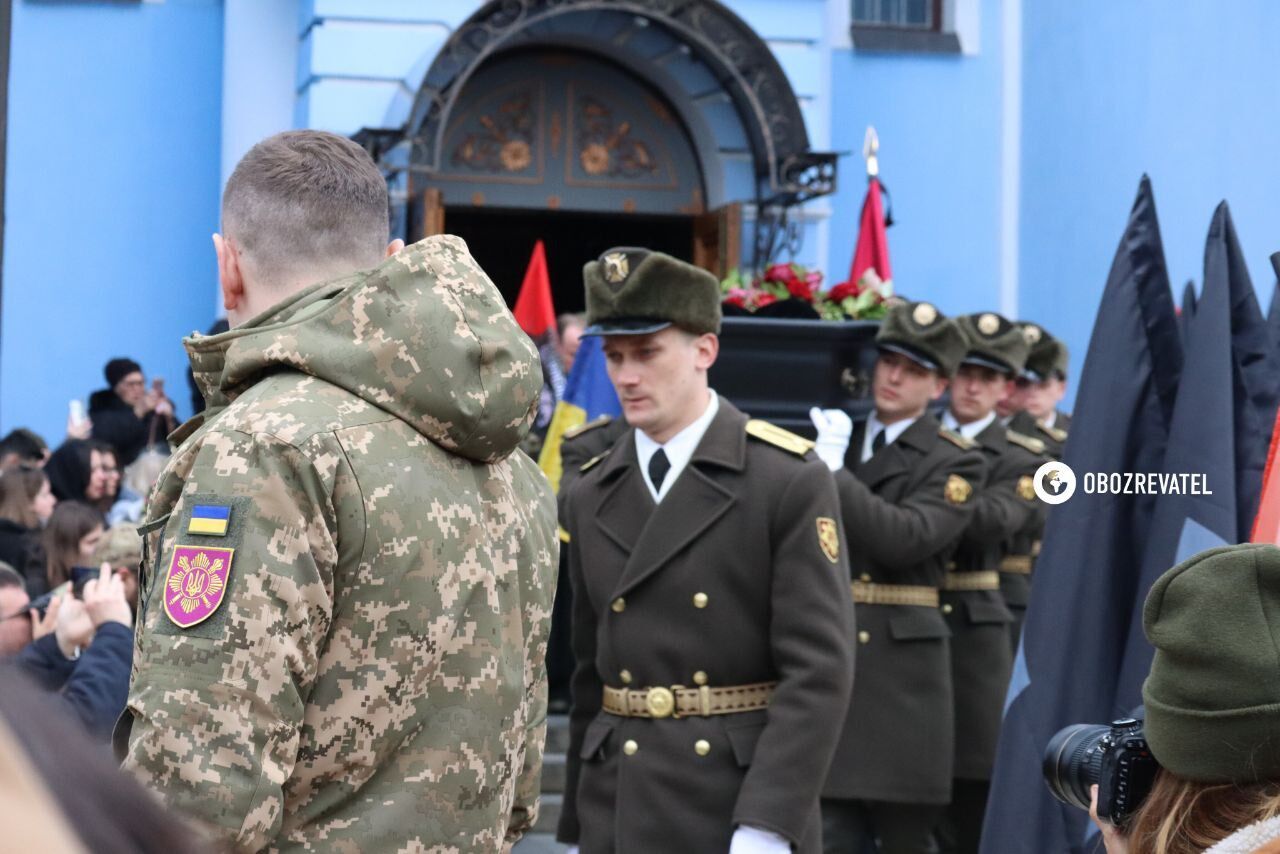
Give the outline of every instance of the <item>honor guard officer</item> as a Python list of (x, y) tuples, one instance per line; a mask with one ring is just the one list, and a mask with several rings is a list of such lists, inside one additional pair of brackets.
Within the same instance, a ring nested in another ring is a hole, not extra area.
[(880, 350), (873, 376), (874, 414), (854, 431), (848, 415), (838, 410), (813, 411), (821, 456), (835, 472), (850, 551), (857, 624), (857, 682), (822, 799), (824, 846), (831, 854), (861, 854), (874, 839), (883, 853), (934, 851), (932, 831), (950, 798), (954, 755), (949, 630), (940, 610), (939, 593), (954, 546), (973, 516), (973, 489), (984, 480), (984, 462), (974, 443), (946, 429), (925, 409), (941, 396), (967, 347), (959, 328), (929, 303), (904, 303), (891, 309), (875, 339)]
[(657, 252), (621, 247), (584, 267), (589, 335), (603, 335), (609, 373), (631, 428), (610, 449), (584, 465), (566, 500), (570, 576), (574, 590), (573, 639), (576, 658), (567, 781), (558, 837), (588, 854), (675, 852), (816, 852), (821, 849), (818, 795), (840, 727), (853, 678), (852, 611), (846, 590), (848, 567), (834, 481), (808, 441), (743, 414), (707, 387), (707, 372), (718, 354), (719, 288), (711, 274)]
[(985, 480), (974, 488), (972, 517), (955, 552), (941, 593), (942, 611), (952, 631), (951, 658), (956, 736), (956, 748), (952, 799), (938, 836), (946, 853), (977, 854), (989, 784), (1013, 659), (1007, 636), (1014, 619), (1000, 592), (999, 566), (1011, 537), (1039, 515), (1032, 479), (1043, 460), (1044, 443), (1007, 429), (996, 417), (995, 403), (1007, 395), (1023, 368), (1029, 348), (1019, 327), (991, 312), (955, 318), (969, 345), (952, 383), (949, 408), (942, 418), (943, 426), (977, 443), (987, 463)]
[[(1025, 321), (1018, 323), (1030, 348), (1026, 365), (1018, 382), (1020, 409), (1009, 422), (1010, 429), (1043, 441), (1048, 458), (1062, 460), (1071, 416), (1054, 409), (1065, 391), (1068, 352), (1064, 344), (1037, 324)], [(1011, 627), (1011, 642), (1016, 654), (1030, 593), (1031, 576), (1040, 548), (1048, 508), (1040, 504), (1034, 517), (1014, 535), (1001, 564), (1001, 590), (1015, 619)]]

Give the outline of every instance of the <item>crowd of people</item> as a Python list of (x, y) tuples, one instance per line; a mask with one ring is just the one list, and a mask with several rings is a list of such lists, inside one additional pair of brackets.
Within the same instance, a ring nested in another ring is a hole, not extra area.
[(55, 447), (30, 429), (17, 428), (0, 440), (0, 661), (24, 674), (81, 722), (90, 738), (105, 744), (126, 702), (132, 656), (134, 615), (138, 605), (138, 569), (141, 559), (141, 539), (137, 532), (147, 494), (161, 473), (169, 452), (166, 439), (176, 423), (174, 406), (157, 381), (148, 389), (140, 364), (118, 357), (105, 365), (106, 386), (89, 396), (88, 418), (69, 417), (65, 441)]

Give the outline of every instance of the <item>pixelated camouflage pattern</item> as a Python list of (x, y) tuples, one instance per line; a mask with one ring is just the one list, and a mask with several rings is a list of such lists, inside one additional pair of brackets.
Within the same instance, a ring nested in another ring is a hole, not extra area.
[[(168, 802), (238, 850), (467, 852), (507, 850), (535, 820), (545, 726), (545, 652), (558, 559), (555, 501), (537, 466), (515, 448), (530, 425), (542, 375), (536, 352), (460, 239), (445, 236), (409, 246), (372, 271), (311, 288), (231, 333), (185, 341), (211, 408), (179, 431), (182, 443), (150, 498), (145, 534), (144, 585), (129, 706), (133, 723), (124, 765)], [(177, 544), (220, 546), (219, 538), (187, 534), (185, 522), (195, 495), (227, 497), (236, 552), (225, 599), (205, 636), (167, 624), (159, 583)]]

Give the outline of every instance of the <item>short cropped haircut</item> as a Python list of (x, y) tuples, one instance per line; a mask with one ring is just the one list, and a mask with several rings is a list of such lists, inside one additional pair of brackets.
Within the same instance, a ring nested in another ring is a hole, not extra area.
[(222, 201), (223, 229), (265, 279), (284, 272), (349, 263), (353, 271), (379, 263), (389, 239), (388, 191), (384, 178), (367, 152), (354, 142), (332, 133), (310, 130), (282, 132), (258, 143), (241, 159), (227, 182)]
[(12, 568), (8, 563), (0, 562), (0, 589), (9, 588), (16, 588), (25, 590), (25, 581), (22, 575)]

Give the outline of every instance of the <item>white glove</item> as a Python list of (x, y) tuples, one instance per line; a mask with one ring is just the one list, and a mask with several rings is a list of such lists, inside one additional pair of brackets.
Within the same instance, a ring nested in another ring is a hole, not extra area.
[(839, 409), (820, 409), (814, 406), (810, 411), (810, 417), (817, 430), (817, 439), (814, 451), (832, 471), (837, 471), (844, 467), (845, 456), (849, 445), (853, 427), (852, 421), (848, 414)]
[(729, 854), (791, 854), (791, 844), (784, 838), (776, 833), (744, 825), (737, 828), (732, 838)]

